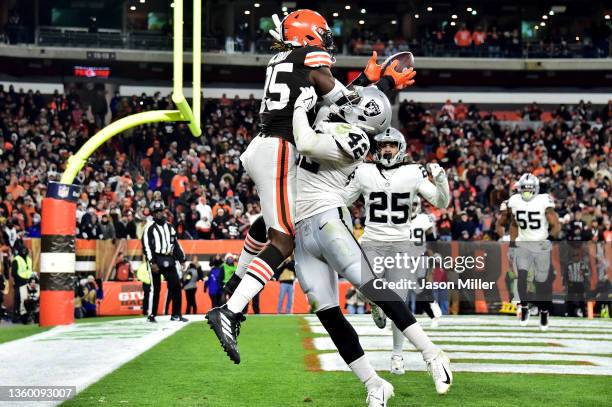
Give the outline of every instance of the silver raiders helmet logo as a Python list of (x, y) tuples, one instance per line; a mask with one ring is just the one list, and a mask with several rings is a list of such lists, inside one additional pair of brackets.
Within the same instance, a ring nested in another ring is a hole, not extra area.
[(381, 114), (381, 110), (379, 106), (374, 100), (370, 100), (365, 106), (364, 110), (364, 114), (369, 117), (377, 116), (377, 115)]

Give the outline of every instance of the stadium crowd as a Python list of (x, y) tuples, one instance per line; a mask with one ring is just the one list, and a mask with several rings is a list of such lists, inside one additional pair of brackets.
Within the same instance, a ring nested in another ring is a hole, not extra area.
[[(436, 212), (438, 233), (442, 239), (496, 239), (494, 226), (499, 206), (510, 194), (512, 185), (521, 173), (531, 169), (542, 180), (543, 188), (555, 197), (564, 226), (564, 236), (570, 239), (612, 241), (611, 212), (611, 144), (612, 100), (603, 110), (584, 103), (574, 106), (558, 106), (549, 122), (539, 121), (542, 111), (535, 103), (521, 111), (524, 120), (517, 122), (500, 122), (490, 114), (479, 112), (477, 107), (448, 102), (440, 108), (406, 101), (400, 104), (398, 118), (409, 145), (409, 154), (414, 161), (439, 160), (448, 171), (453, 199), (449, 209)], [(86, 239), (110, 239), (139, 238), (149, 215), (149, 203), (157, 196), (162, 196), (168, 206), (168, 218), (183, 239), (242, 239), (260, 208), (254, 184), (239, 165), (239, 155), (257, 132), (258, 101), (252, 96), (245, 101), (237, 98), (205, 99), (203, 106), (204, 125), (202, 138), (194, 139), (183, 124), (157, 124), (141, 126), (114, 138), (91, 157), (77, 178), (84, 188), (77, 205), (78, 238)], [(3, 245), (7, 251), (19, 237), (38, 237), (40, 233), (40, 207), (49, 181), (59, 180), (67, 158), (97, 131), (91, 107), (82, 105), (75, 94), (44, 96), (38, 93), (17, 91), (0, 87), (0, 218)], [(171, 108), (171, 99), (160, 94), (124, 97), (116, 94), (108, 106), (114, 120), (144, 110)], [(354, 233), (359, 233), (364, 215), (358, 204), (353, 211), (358, 219)]]

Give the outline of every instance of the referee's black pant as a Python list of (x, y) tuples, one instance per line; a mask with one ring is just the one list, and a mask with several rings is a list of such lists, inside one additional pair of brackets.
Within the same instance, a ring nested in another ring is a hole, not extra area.
[(167, 283), (168, 295), (172, 301), (172, 316), (181, 316), (182, 298), (181, 288), (176, 267), (172, 266), (167, 268), (160, 268), (160, 273), (152, 273), (153, 292), (152, 315), (157, 317), (161, 288), (161, 275), (163, 275)]

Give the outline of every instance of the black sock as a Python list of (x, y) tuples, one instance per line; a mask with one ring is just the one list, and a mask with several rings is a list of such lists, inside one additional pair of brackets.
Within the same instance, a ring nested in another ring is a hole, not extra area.
[(353, 362), (365, 354), (360, 344), (358, 335), (351, 324), (346, 320), (339, 307), (333, 307), (316, 313), (316, 314), (323, 326), (329, 334), (332, 340), (344, 361), (348, 364)]

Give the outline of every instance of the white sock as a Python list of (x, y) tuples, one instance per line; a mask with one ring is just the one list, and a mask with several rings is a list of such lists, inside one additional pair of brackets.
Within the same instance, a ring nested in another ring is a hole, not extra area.
[(417, 322), (407, 327), (403, 332), (404, 336), (421, 352), (424, 360), (428, 361), (432, 359), (437, 355), (440, 350), (429, 338), (422, 328), (418, 322)]
[(262, 290), (266, 282), (272, 278), (273, 272), (269, 265), (264, 261), (256, 256), (249, 264), (247, 267), (248, 274), (246, 274), (227, 303), (227, 308), (234, 313), (242, 312), (242, 311), (254, 297), (258, 293)]
[(243, 247), (242, 251), (240, 255), (235, 273), (237, 275), (241, 278), (245, 276), (247, 269), (248, 264), (254, 259), (261, 250), (265, 247), (266, 243), (259, 242), (254, 239), (249, 235), (247, 234)]
[(394, 355), (401, 356), (403, 350), (404, 336), (403, 332), (399, 330), (395, 324), (396, 323), (392, 323), (393, 343), (393, 348), (392, 355)]
[(354, 361), (348, 365), (353, 372), (366, 387), (369, 390), (376, 387), (380, 385), (381, 380), (371, 365), (365, 354), (363, 356)]

